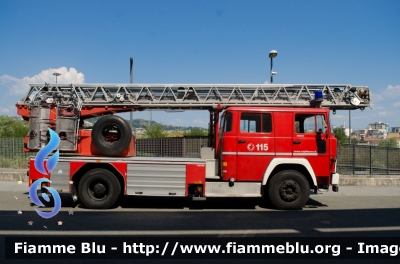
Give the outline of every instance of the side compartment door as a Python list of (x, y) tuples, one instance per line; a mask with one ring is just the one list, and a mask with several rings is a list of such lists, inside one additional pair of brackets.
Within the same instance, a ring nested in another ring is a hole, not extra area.
[(327, 128), (327, 123), (323, 114), (307, 114), (295, 114), (295, 131), (293, 137), (293, 156), (306, 158), (310, 163), (316, 176), (329, 176), (330, 163), (329, 152), (329, 144), (327, 144), (328, 133)]
[(240, 113), (240, 121), (237, 133), (237, 176), (236, 180), (243, 181), (261, 181), (265, 171), (275, 154), (275, 138), (273, 126), (273, 118), (272, 114), (263, 112), (264, 113)]

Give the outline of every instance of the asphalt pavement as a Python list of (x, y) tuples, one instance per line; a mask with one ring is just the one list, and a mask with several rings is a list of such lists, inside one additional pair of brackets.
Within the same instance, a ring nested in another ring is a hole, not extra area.
[[(396, 237), (400, 237), (400, 187), (380, 186), (369, 187), (363, 186), (341, 186), (338, 193), (330, 191), (311, 195), (309, 201), (302, 210), (290, 211), (277, 210), (260, 199), (248, 198), (218, 198), (208, 199), (204, 202), (196, 202), (186, 198), (168, 197), (125, 197), (118, 207), (106, 210), (96, 210), (86, 209), (78, 203), (74, 203), (69, 195), (62, 195), (62, 208), (57, 215), (49, 219), (41, 218), (34, 209), (49, 210), (53, 208), (39, 208), (30, 201), (28, 194), (29, 189), (26, 183), (19, 184), (14, 181), (0, 181), (0, 236), (60, 235), (75, 236), (94, 236), (98, 235), (114, 237), (119, 236), (189, 236), (194, 238), (198, 236), (237, 237), (312, 237), (316, 238), (327, 237)], [(0, 259), (4, 259), (4, 240), (0, 238)], [(213, 260), (202, 260), (201, 263), (220, 263)], [(13, 261), (7, 260), (7, 263), (26, 263), (18, 260)], [(174, 260), (173, 263), (183, 263), (183, 260)], [(74, 261), (72, 263), (91, 263), (83, 261)], [(230, 263), (242, 262), (238, 260), (229, 260)], [(69, 263), (60, 260), (53, 263)], [(105, 260), (97, 262), (110, 263)], [(154, 263), (154, 259), (146, 262)], [(46, 205), (52, 207), (51, 203)], [(194, 260), (190, 262), (201, 262)]]

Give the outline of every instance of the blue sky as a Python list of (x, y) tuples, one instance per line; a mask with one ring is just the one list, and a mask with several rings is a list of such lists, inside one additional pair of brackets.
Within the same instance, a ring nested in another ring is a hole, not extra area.
[[(263, 83), (269, 80), (269, 50), (276, 49), (279, 55), (274, 61), (274, 70), (278, 72), (273, 83), (302, 83), (367, 85), (373, 93), (374, 109), (352, 111), (352, 128), (365, 128), (370, 122), (381, 121), (393, 126), (400, 126), (400, 121), (397, 113), (400, 109), (400, 1), (337, 0), (333, 1), (303, 1), (221, 0), (207, 1), (186, 0), (108, 1), (104, 0), (92, 1), (44, 1), (1, 0), (0, 5), (0, 88), (4, 95), (0, 97), (0, 114), (16, 115), (15, 104), (28, 89), (28, 82), (55, 82), (53, 72), (58, 71), (63, 73), (58, 82), (113, 83), (129, 83), (129, 57), (134, 57), (134, 83)], [(164, 124), (207, 127), (208, 111), (176, 113), (153, 111), (153, 120)], [(348, 124), (348, 111), (340, 111), (331, 119), (334, 125)], [(147, 118), (147, 112), (135, 113), (134, 118)]]

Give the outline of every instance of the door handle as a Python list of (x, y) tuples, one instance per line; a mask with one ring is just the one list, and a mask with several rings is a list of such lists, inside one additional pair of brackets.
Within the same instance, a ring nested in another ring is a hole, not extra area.
[(245, 143), (247, 141), (245, 140), (238, 140), (238, 143)]
[(301, 144), (301, 141), (293, 141), (293, 144)]

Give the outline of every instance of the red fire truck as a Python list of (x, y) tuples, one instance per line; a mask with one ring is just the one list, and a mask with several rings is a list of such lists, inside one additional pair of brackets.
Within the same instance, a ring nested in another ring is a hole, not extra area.
[[(54, 169), (45, 175), (36, 170), (34, 163), (35, 156), (31, 158), (28, 172), (30, 185), (36, 180), (44, 177), (51, 180), (51, 187), (62, 193), (71, 193), (74, 200), (80, 200), (86, 207), (101, 209), (110, 208), (124, 195), (161, 196), (186, 196), (198, 201), (211, 197), (263, 197), (270, 200), (279, 209), (299, 209), (307, 202), (311, 190), (328, 189), (331, 184), (333, 191), (338, 191), (339, 176), (336, 172), (337, 150), (337, 141), (330, 129), (329, 112), (344, 109), (363, 109), (371, 105), (368, 87), (345, 85), (307, 85), (251, 84), (247, 85), (193, 84), (31, 84), (28, 94), (17, 103), (18, 112), (29, 124), (29, 132), (25, 140), (25, 151), (38, 151), (49, 143), (49, 128), (56, 132), (60, 139), (58, 150), (63, 153)], [(116, 113), (146, 110), (208, 110), (210, 114), (209, 146), (200, 148), (200, 157), (140, 157), (135, 155), (135, 140), (130, 125)], [(97, 116), (102, 116), (91, 129), (83, 128), (83, 120)]]

